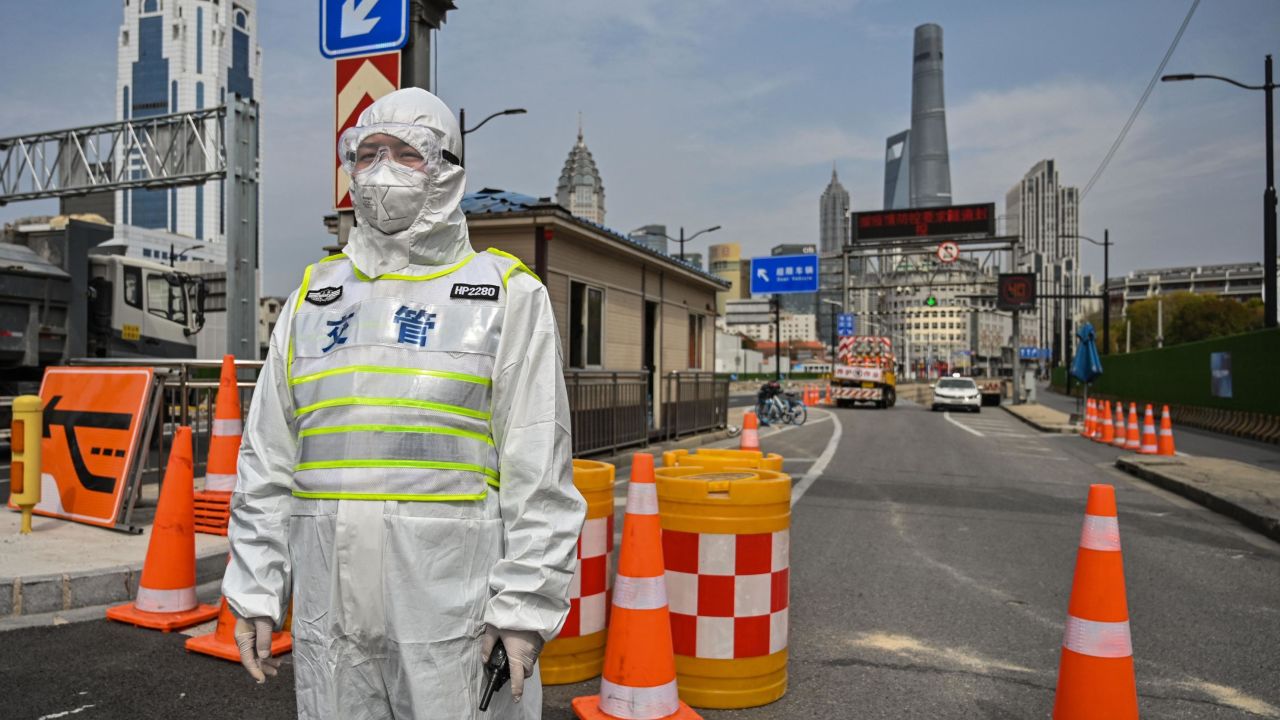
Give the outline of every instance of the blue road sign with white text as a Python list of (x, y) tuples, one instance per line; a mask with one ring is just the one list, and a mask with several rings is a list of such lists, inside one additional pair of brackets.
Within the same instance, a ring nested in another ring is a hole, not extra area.
[(408, 10), (409, 0), (320, 0), (320, 51), (323, 56), (330, 59), (398, 50), (406, 44), (408, 36)]
[(854, 315), (849, 313), (842, 313), (837, 315), (837, 331), (840, 336), (846, 337), (855, 335), (855, 324)]
[(756, 257), (751, 259), (751, 284), (750, 291), (753, 295), (814, 292), (818, 291), (818, 256), (814, 254)]

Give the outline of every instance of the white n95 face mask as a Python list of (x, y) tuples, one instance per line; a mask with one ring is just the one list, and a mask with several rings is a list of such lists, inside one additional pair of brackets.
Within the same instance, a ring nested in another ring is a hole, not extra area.
[(430, 180), (427, 174), (418, 171), (398, 169), (387, 163), (382, 163), (352, 178), (352, 197), (362, 220), (383, 234), (391, 235), (407, 229), (414, 221), (425, 204), (428, 196)]
[(439, 138), (427, 127), (394, 123), (379, 123), (347, 129), (339, 140), (338, 154), (343, 167), (351, 177), (351, 196), (362, 221), (383, 234), (390, 235), (403, 231), (411, 226), (429, 199), (433, 184), (442, 170), (442, 163), (457, 162), (442, 150)]

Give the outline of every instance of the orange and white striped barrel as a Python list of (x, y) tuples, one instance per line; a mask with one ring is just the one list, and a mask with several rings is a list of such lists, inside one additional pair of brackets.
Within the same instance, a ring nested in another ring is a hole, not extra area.
[(598, 676), (603, 668), (610, 592), (613, 574), (611, 570), (614, 532), (614, 502), (615, 466), (607, 463), (575, 459), (573, 463), (575, 486), (587, 501), (587, 514), (577, 546), (578, 567), (569, 587), (570, 612), (558, 636), (547, 644), (538, 658), (543, 685), (557, 685), (575, 683)]
[(662, 514), (663, 546), (678, 684), (681, 698), (693, 706), (720, 709), (754, 707), (775, 701), (786, 693), (788, 651), (790, 478), (783, 473), (766, 470), (729, 469), (716, 472), (696, 467), (670, 467), (656, 472)]

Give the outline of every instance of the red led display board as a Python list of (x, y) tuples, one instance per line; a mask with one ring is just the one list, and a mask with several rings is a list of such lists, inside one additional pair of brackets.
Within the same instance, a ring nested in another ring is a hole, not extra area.
[(903, 240), (932, 237), (980, 234), (995, 235), (995, 207), (993, 203), (932, 208), (873, 211), (852, 213), (852, 242), (878, 240)]

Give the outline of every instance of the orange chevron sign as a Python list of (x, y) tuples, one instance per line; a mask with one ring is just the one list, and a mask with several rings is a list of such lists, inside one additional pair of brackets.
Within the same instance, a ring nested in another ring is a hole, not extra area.
[(352, 206), (348, 192), (350, 180), (336, 155), (337, 141), (345, 130), (355, 125), (361, 113), (376, 100), (400, 87), (401, 52), (393, 52), (339, 59), (334, 62), (335, 72), (335, 113), (334, 160), (335, 164), (334, 207), (339, 210), (350, 210)]

